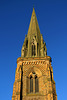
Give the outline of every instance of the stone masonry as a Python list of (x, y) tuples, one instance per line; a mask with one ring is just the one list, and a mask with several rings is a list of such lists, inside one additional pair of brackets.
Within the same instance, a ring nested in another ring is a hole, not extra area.
[(33, 9), (33, 10), (30, 23), (28, 31), (28, 33), (25, 38), (21, 51), (21, 58), (20, 56), (17, 60), (17, 66), (15, 74), (15, 81), (13, 87), (13, 91), (12, 100), (57, 100), (56, 88), (55, 87), (55, 82), (53, 78), (53, 69), (51, 65), (51, 57), (49, 56), (47, 56), (47, 51), (46, 44), (43, 39), (42, 34), (40, 32), (39, 26), (37, 20), (34, 8)]

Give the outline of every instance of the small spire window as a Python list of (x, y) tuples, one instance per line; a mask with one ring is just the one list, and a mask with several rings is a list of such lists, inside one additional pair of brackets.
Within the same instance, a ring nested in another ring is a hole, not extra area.
[(35, 56), (36, 54), (36, 47), (33, 43), (32, 48), (32, 56)]

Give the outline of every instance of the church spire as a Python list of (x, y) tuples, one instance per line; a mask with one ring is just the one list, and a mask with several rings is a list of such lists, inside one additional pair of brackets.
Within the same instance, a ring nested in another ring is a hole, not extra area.
[(37, 35), (35, 34), (40, 34), (40, 30), (39, 27), (36, 16), (34, 8), (33, 9), (33, 10), (31, 18), (29, 27), (28, 31), (28, 35), (32, 34)]
[(45, 42), (43, 40), (42, 34), (40, 32), (36, 16), (34, 8), (33, 7), (33, 11), (32, 14), (29, 28), (28, 33), (25, 37), (24, 43), (22, 47), (21, 54), (21, 58), (20, 56), (17, 60), (17, 66), (15, 74), (15, 81), (13, 87), (13, 91), (12, 100), (57, 100), (56, 88), (55, 87), (55, 82), (53, 78), (53, 71), (51, 63), (51, 57), (49, 56), (47, 56), (47, 51)]
[(39, 56), (43, 57), (47, 55), (47, 51), (45, 42), (43, 40), (42, 34), (40, 32), (39, 26), (37, 20), (34, 8), (33, 9), (33, 10), (31, 18), (29, 27), (27, 36), (25, 38), (24, 44), (23, 44), (21, 52), (21, 57), (41, 57)]

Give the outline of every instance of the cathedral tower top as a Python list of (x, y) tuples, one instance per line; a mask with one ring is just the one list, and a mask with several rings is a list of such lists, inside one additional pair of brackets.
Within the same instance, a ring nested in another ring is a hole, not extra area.
[(34, 8), (33, 9), (33, 10), (30, 22), (29, 29), (28, 28), (28, 33), (25, 38), (22, 48), (21, 53), (21, 57), (43, 57), (47, 55), (47, 51), (45, 42), (44, 41), (41, 33), (40, 32), (39, 26), (37, 20)]

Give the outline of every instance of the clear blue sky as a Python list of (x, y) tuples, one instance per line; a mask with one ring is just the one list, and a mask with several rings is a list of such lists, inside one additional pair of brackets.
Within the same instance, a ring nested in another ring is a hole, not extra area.
[(30, 20), (33, 8), (33, 4), (35, 9), (35, 10), (39, 25), (41, 33), (43, 34), (43, 37), (46, 43), (47, 48), (47, 52), (50, 57), (51, 55), (52, 61), (53, 71), (54, 75), (54, 79), (56, 83), (56, 90), (58, 98), (58, 100), (67, 100), (67, 0), (30, 0), (0, 0), (0, 100), (11, 100), (13, 89), (13, 85), (15, 78), (15, 72), (17, 64), (16, 63), (17, 58), (21, 56), (21, 50), (23, 43), (23, 42), (25, 38), (25, 34), (27, 34)]

